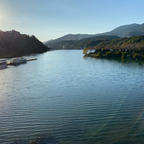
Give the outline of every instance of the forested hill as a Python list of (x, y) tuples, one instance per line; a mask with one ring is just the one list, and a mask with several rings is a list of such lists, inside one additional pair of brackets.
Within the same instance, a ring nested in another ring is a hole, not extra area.
[(77, 40), (70, 40), (56, 41), (58, 42), (54, 41), (52, 41), (45, 44), (53, 50), (54, 49), (82, 49), (89, 46), (93, 46), (101, 42), (105, 41), (120, 38), (116, 36), (106, 36), (100, 35), (102, 36), (95, 36), (88, 38)]
[(131, 24), (127, 25), (123, 25), (118, 27), (107, 33), (104, 34), (111, 35), (116, 35), (120, 37), (124, 37), (139, 36), (144, 35), (144, 24)]
[(111, 40), (103, 41), (100, 43), (93, 46), (91, 46), (91, 48), (98, 49), (122, 49), (133, 50), (137, 50), (135, 51), (140, 50), (144, 50), (144, 36), (132, 36), (134, 37), (124, 38), (120, 38)]
[[(105, 41), (90, 47), (84, 49), (84, 54), (87, 56), (93, 57), (108, 58), (128, 58), (139, 59), (143, 59), (144, 61), (144, 36), (136, 36), (132, 37), (126, 38), (121, 38), (113, 40)], [(92, 53), (91, 51), (92, 49)]]
[[(113, 36), (124, 37), (139, 36), (144, 35), (144, 24), (137, 24), (133, 23), (135, 24), (123, 25), (118, 27), (110, 31), (104, 33), (94, 34), (69, 34), (54, 40), (49, 41), (45, 43), (48, 46), (52, 48), (50, 49), (76, 49), (83, 48), (84, 45), (85, 47), (85, 44), (87, 44), (87, 40), (89, 40), (95, 38), (99, 38), (99, 36)], [(84, 41), (86, 40), (86, 43)]]
[(46, 46), (41, 42), (34, 36), (30, 36), (25, 34), (22, 34), (18, 32), (13, 30), (14, 31), (8, 31), (6, 32), (0, 31), (0, 58), (16, 57), (26, 55), (32, 54), (41, 53), (45, 52), (49, 50), (47, 46)]

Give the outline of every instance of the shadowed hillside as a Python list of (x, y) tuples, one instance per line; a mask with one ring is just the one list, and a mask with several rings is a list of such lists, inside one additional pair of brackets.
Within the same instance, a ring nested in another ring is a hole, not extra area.
[(52, 41), (45, 44), (53, 50), (54, 49), (82, 49), (89, 46), (93, 46), (101, 42), (106, 40), (110, 40), (120, 38), (116, 36), (106, 36), (100, 35), (102, 36), (95, 36), (88, 38), (77, 40), (65, 40), (59, 41), (61, 40)]
[(20, 32), (14, 31), (10, 31), (6, 32), (0, 31), (0, 58), (14, 57), (26, 55), (40, 53), (46, 52), (48, 49), (48, 47), (47, 47), (34, 36), (30, 36), (23, 34), (18, 33)]

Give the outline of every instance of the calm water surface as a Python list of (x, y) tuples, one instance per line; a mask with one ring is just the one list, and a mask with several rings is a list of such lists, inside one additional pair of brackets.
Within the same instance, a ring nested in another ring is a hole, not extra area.
[(60, 51), (53, 51), (37, 56), (39, 60), (15, 67), (10, 67), (7, 69), (0, 71), (0, 144), (10, 144), (10, 142), (20, 139), (31, 139), (43, 135), (51, 136), (60, 144), (131, 144), (144, 143), (144, 66), (132, 63), (126, 64), (120, 63), (120, 62), (88, 58), (83, 58), (81, 50), (64, 50)]

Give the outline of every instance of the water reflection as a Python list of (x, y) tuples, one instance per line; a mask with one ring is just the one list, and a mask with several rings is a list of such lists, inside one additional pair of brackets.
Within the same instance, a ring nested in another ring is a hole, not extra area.
[(11, 67), (3, 71), (0, 71), (0, 124), (0, 144), (8, 144), (17, 140), (25, 140), (23, 141), (34, 140), (41, 135), (46, 134), (45, 138), (50, 135), (54, 138), (56, 142), (64, 144), (90, 144), (94, 143), (97, 144), (101, 143), (106, 144), (131, 143), (143, 143), (144, 141), (142, 138), (144, 129), (143, 125), (144, 111), (144, 99), (143, 95), (144, 91), (143, 87), (144, 67), (135, 63), (125, 63), (125, 64), (115, 61), (102, 59), (83, 58), (82, 51), (78, 50), (71, 50), (67, 51), (63, 50), (64, 51), (55, 51), (46, 53), (43, 55), (38, 56), (38, 60), (18, 67)]

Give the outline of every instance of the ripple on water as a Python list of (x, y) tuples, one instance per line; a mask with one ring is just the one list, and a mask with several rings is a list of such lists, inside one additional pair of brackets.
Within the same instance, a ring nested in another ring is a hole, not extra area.
[(139, 65), (130, 63), (128, 64), (123, 64), (118, 62), (105, 60), (95, 59), (90, 58), (86, 59), (82, 57), (82, 51), (78, 50), (72, 50), (70, 51), (65, 50), (61, 51), (55, 51), (46, 53), (38, 56), (38, 60), (18, 67), (11, 67), (3, 71), (0, 71), (0, 144), (10, 144), (10, 142), (21, 139), (27, 144), (30, 139), (39, 140), (35, 138), (40, 136), (45, 137), (41, 140), (50, 140), (54, 143), (67, 144), (99, 144), (138, 143), (144, 143), (143, 137), (144, 135), (144, 125), (143, 121), (144, 117), (144, 99), (143, 95), (144, 91), (143, 87), (144, 67)]

